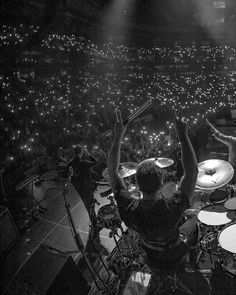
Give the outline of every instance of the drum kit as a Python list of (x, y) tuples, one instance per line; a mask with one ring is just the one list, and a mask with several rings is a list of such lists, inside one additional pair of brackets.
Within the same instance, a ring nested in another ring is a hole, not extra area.
[[(201, 206), (196, 210), (199, 232), (200, 232), (198, 241), (199, 253), (197, 263), (198, 264), (203, 253), (206, 252), (210, 255), (212, 265), (212, 255), (215, 255), (222, 265), (224, 270), (234, 276), (236, 276), (236, 197), (235, 195), (236, 187), (229, 183), (234, 174), (234, 169), (228, 162), (217, 159), (209, 159), (198, 164), (198, 173), (195, 191), (200, 192), (202, 196), (207, 196), (207, 202), (201, 202)], [(98, 211), (98, 219), (102, 226), (111, 230), (111, 236), (115, 236), (117, 229), (121, 228), (121, 222), (117, 206), (115, 204), (113, 195), (110, 188), (107, 194), (103, 192), (103, 197), (108, 197), (111, 203), (102, 207)], [(130, 179), (135, 175), (138, 165), (133, 162), (120, 163), (119, 171), (127, 186), (131, 196), (135, 199), (141, 199), (142, 195), (136, 184), (131, 183)], [(161, 168), (165, 168), (170, 166), (175, 162), (171, 159), (167, 158), (150, 158)], [(166, 187), (167, 192), (166, 195), (167, 197), (178, 189), (175, 183), (169, 183)], [(109, 181), (108, 172), (106, 168), (103, 172), (103, 177)]]
[(197, 263), (198, 263), (203, 253), (206, 252), (210, 254), (211, 266), (213, 267), (212, 255), (216, 257), (221, 264), (224, 270), (236, 277), (236, 207), (235, 186), (228, 184), (233, 177), (234, 173), (233, 167), (226, 161), (215, 159), (210, 159), (202, 162), (198, 164), (198, 174), (196, 186), (197, 190), (202, 190), (203, 194), (208, 194), (208, 202), (198, 210), (197, 216), (199, 223), (200, 233), (201, 237), (199, 241), (199, 248), (201, 249)]
[[(110, 200), (110, 204), (106, 205), (102, 207), (98, 210), (98, 219), (101, 225), (109, 229), (120, 228), (120, 223), (118, 209), (115, 204), (114, 199), (111, 188), (108, 189), (100, 193), (100, 197), (106, 197)], [(119, 165), (119, 174), (124, 180), (130, 194), (133, 199), (142, 199), (142, 194), (139, 190), (137, 185), (133, 183), (133, 177), (136, 173), (138, 164), (134, 162), (124, 162)], [(159, 158), (154, 158), (147, 159), (153, 161), (158, 167), (162, 168), (166, 168), (172, 165), (175, 162), (171, 159), (167, 158)], [(107, 185), (109, 180), (108, 169), (106, 168), (102, 173), (103, 177), (107, 181)], [(176, 185), (173, 186), (176, 188)]]

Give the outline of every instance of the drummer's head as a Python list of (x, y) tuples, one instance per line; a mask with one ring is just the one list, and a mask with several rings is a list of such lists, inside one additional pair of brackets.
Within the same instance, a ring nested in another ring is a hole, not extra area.
[(162, 169), (157, 166), (153, 160), (149, 159), (148, 159), (139, 163), (136, 174), (136, 180), (139, 187), (140, 191), (142, 191), (144, 195), (153, 195), (161, 189), (162, 185)]
[(76, 157), (82, 157), (83, 153), (83, 147), (80, 145), (76, 145), (74, 148), (74, 152)]

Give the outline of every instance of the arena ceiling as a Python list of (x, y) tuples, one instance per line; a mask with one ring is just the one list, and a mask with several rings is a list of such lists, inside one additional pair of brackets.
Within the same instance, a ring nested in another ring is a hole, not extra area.
[(123, 32), (138, 34), (137, 33), (156, 35), (158, 37), (164, 36), (170, 38), (207, 38), (211, 36), (212, 30), (219, 35), (225, 35), (231, 28), (236, 27), (236, 0), (131, 0), (2, 0), (0, 6), (0, 22), (10, 24), (20, 23), (37, 24), (48, 29), (55, 28), (59, 30), (74, 32), (94, 27), (98, 27), (104, 30), (116, 30), (116, 19), (112, 24), (104, 22), (109, 13), (118, 6), (119, 19), (126, 19), (125, 26)]

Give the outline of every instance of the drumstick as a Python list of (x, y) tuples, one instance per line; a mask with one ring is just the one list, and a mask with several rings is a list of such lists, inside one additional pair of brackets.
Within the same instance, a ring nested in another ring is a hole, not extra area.
[(132, 121), (145, 110), (151, 105), (152, 101), (151, 99), (149, 100), (143, 104), (140, 108), (126, 119), (123, 123), (124, 125), (131, 122)]
[[(150, 99), (147, 101), (135, 112), (123, 121), (123, 125), (125, 125), (131, 122), (132, 121), (143, 112), (151, 105), (152, 101), (152, 99)], [(106, 136), (110, 136), (112, 134), (112, 130), (110, 130), (106, 135)]]

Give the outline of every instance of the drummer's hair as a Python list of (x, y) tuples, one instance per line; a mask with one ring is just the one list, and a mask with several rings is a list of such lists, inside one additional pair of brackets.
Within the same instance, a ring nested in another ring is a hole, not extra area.
[(140, 190), (145, 193), (150, 194), (154, 193), (161, 188), (162, 184), (162, 173), (161, 168), (158, 167), (153, 161), (145, 160), (138, 165), (136, 175), (136, 180)]

